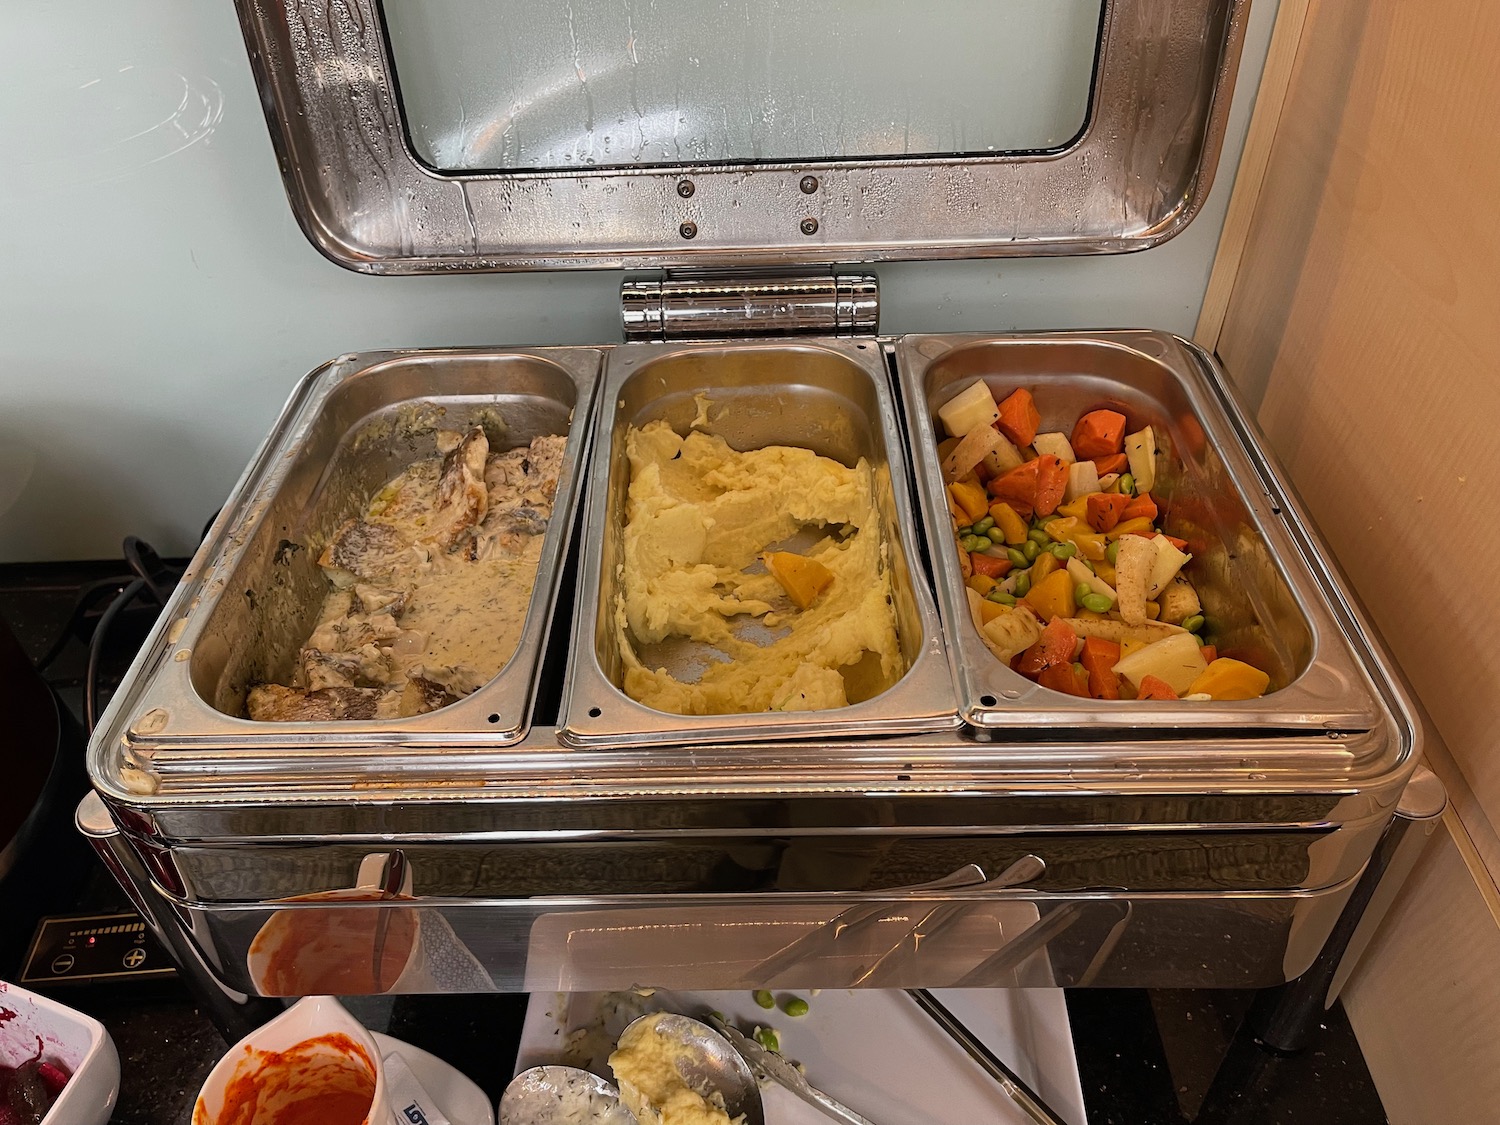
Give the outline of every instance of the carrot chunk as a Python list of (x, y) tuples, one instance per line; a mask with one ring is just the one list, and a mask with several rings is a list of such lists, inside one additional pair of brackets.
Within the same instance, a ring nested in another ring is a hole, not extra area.
[(1061, 618), (1056, 618), (1044, 628), (1038, 641), (1020, 654), (1012, 664), (1013, 669), (1034, 679), (1047, 667), (1062, 665), (1071, 665), (1078, 638)]
[(1112, 530), (1119, 522), (1123, 513), (1131, 502), (1129, 497), (1115, 493), (1092, 493), (1087, 496), (1085, 518), (1087, 523), (1096, 531), (1102, 533)]
[(1061, 502), (1067, 486), (1069, 471), (1067, 464), (1054, 455), (1046, 454), (1037, 458), (1037, 484), (1034, 508), (1036, 515), (1048, 515), (1054, 513)]
[(1121, 646), (1117, 643), (1096, 637), (1085, 638), (1080, 660), (1087, 674), (1089, 696), (1096, 699), (1116, 700), (1120, 698), (1119, 676), (1113, 671), (1114, 664), (1118, 663), (1122, 654)]
[(1144, 492), (1132, 499), (1119, 518), (1123, 520), (1142, 518), (1154, 522), (1160, 513), (1158, 507), (1148, 492)]
[(1035, 439), (1041, 420), (1041, 416), (1029, 391), (1021, 387), (1000, 403), (998, 429), (1017, 446), (1029, 446)]
[(1180, 698), (1170, 685), (1164, 681), (1152, 675), (1147, 675), (1142, 678), (1137, 695), (1137, 699), (1144, 700), (1152, 699), (1165, 700), (1176, 700)]
[(1065, 664), (1049, 665), (1038, 674), (1037, 681), (1041, 686), (1070, 695), (1088, 698), (1088, 677), (1070, 662)]
[(1110, 473), (1124, 473), (1128, 467), (1128, 455), (1123, 452), (1102, 457), (1093, 458), (1096, 470), (1101, 477)]
[(1029, 520), (1036, 508), (1040, 458), (1028, 462), (988, 482), (986, 487), (992, 496), (1007, 503), (1023, 520)]
[(984, 576), (994, 579), (1002, 578), (1013, 568), (1010, 560), (1006, 558), (998, 558), (979, 552), (972, 552), (970, 556), (971, 565), (975, 574)]
[(1126, 424), (1125, 416), (1115, 411), (1102, 409), (1089, 412), (1080, 417), (1074, 428), (1071, 441), (1075, 454), (1080, 458), (1106, 457), (1121, 452)]

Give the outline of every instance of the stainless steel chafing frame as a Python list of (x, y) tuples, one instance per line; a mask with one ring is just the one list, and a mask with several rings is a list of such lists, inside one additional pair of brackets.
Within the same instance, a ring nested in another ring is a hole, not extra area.
[[(1088, 122), (1079, 137), (1060, 152), (559, 170), (535, 172), (444, 174), (418, 161), (406, 130), (379, 0), (236, 0), (291, 204), (309, 240), (337, 264), (366, 273), (730, 265), (1106, 253), (1152, 247), (1181, 231), (1205, 202), (1221, 146), (1250, 0), (1206, 0), (1171, 4), (1165, 28), (1160, 0), (1107, 0)], [(685, 198), (676, 187), (686, 176), (695, 187)]]

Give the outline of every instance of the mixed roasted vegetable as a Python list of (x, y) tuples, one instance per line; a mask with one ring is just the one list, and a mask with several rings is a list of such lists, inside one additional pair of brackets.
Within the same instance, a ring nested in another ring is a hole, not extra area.
[(949, 437), (938, 448), (972, 619), (991, 652), (1018, 672), (1053, 690), (1093, 699), (1240, 700), (1260, 697), (1269, 688), (1269, 675), (1248, 663), (1220, 655), (1204, 638), (1206, 623), (1197, 592), (1184, 571), (1191, 558), (1187, 543), (1161, 531), (1163, 512), (1151, 493), (1156, 481), (1157, 438), (1149, 425), (1129, 434), (1126, 415), (1111, 409), (1093, 409), (1078, 418), (1070, 434), (1039, 431), (1042, 417), (1030, 392), (1020, 388), (998, 403), (984, 380), (977, 380), (941, 407), (937, 414)]

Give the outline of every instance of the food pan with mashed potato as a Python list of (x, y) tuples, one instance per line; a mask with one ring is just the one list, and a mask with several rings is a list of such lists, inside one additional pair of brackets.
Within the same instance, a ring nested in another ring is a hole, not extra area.
[(561, 738), (590, 745), (896, 734), (955, 728), (954, 696), (935, 609), (923, 578), (908, 495), (905, 458), (883, 358), (873, 344), (841, 342), (694, 347), (648, 346), (617, 349), (608, 356), (586, 528), (580, 585)]

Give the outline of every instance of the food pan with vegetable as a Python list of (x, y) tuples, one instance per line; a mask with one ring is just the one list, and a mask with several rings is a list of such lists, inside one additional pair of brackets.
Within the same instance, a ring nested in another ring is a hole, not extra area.
[(1366, 729), (1379, 712), (1369, 680), (1319, 574), (1307, 565), (1302, 532), (1259, 469), (1261, 456), (1225, 414), (1222, 396), (1189, 344), (1159, 333), (1126, 332), (980, 339), (903, 339), (897, 348), (924, 516), (964, 718), (972, 728), (995, 733), (1032, 719), (1088, 729), (1123, 724), (1195, 729), (1240, 727)]

